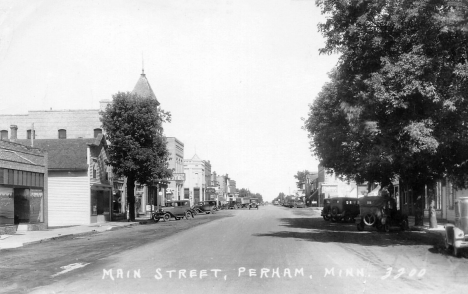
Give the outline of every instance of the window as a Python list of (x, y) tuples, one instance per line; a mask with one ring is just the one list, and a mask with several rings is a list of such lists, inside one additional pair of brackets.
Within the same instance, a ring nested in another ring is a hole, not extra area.
[(96, 166), (96, 164), (93, 164), (92, 173), (92, 178), (95, 179), (96, 179), (97, 175)]
[[(31, 130), (27, 130), (27, 139), (31, 139)], [(35, 129), (33, 132), (33, 139), (35, 139)]]
[(0, 139), (3, 140), (7, 140), (8, 138), (8, 131), (6, 130), (2, 130), (0, 133)]
[(102, 134), (102, 129), (98, 128), (94, 129), (94, 138), (95, 138), (100, 134)]
[(58, 138), (61, 139), (66, 139), (66, 130), (64, 129), (59, 129), (58, 132)]
[(450, 210), (453, 210), (454, 208), (455, 197), (455, 193), (454, 188), (452, 183), (448, 182), (446, 188), (447, 186), (448, 200), (448, 205)]

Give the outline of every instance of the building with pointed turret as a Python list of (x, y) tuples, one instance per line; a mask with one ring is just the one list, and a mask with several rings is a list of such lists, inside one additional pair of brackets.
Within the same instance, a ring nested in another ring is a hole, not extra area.
[[(57, 110), (51, 110), (30, 111), (26, 114), (14, 115), (0, 115), (0, 139), (10, 141), (25, 140), (29, 140), (28, 145), (36, 146), (34, 140), (52, 140), (81, 139), (85, 141), (91, 139), (96, 138), (103, 133), (100, 118), (100, 112), (105, 110), (107, 106), (113, 102), (109, 99), (100, 100), (99, 109)], [(135, 190), (137, 214), (148, 214), (158, 205), (165, 204), (167, 184), (157, 182), (151, 186), (136, 185)], [(97, 221), (113, 220), (125, 217), (126, 213), (126, 186), (123, 179), (111, 179), (110, 185), (112, 193), (108, 201), (110, 206), (102, 210), (109, 214), (101, 218), (82, 217), (82, 219)], [(184, 173), (183, 166), (183, 144), (180, 140), (168, 138), (168, 149), (174, 162), (169, 162), (169, 166), (175, 173), (180, 175)], [(150, 97), (156, 100), (160, 104), (143, 70), (132, 92), (141, 97)], [(176, 179), (168, 179), (173, 188), (181, 198), (184, 184), (183, 176), (180, 176)], [(99, 198), (94, 200), (88, 199), (81, 203), (103, 203)], [(93, 164), (92, 158), (87, 158), (86, 164)], [(93, 212), (94, 206), (83, 210)], [(54, 225), (59, 224), (61, 220), (54, 220)], [(60, 215), (60, 204), (56, 214)], [(61, 182), (59, 181), (57, 188), (60, 189)], [(65, 141), (62, 145), (66, 146)]]
[(144, 98), (150, 97), (151, 98), (155, 100), (156, 100), (158, 107), (160, 104), (155, 95), (148, 81), (144, 72), (142, 69), (142, 73), (133, 90), (132, 93)]

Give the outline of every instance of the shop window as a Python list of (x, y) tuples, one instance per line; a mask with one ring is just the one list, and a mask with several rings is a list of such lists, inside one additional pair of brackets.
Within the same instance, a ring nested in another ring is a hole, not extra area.
[(14, 188), (14, 211), (15, 223), (39, 223), (43, 222), (43, 190), (34, 189)]
[(95, 138), (100, 134), (102, 134), (102, 129), (98, 128), (94, 129), (94, 138)]
[(8, 131), (6, 130), (1, 130), (0, 133), (0, 139), (3, 140), (8, 140)]
[(66, 131), (65, 129), (59, 129), (58, 132), (58, 138), (61, 139), (65, 139), (67, 138)]
[(0, 225), (13, 225), (14, 223), (14, 205), (13, 188), (8, 188), (0, 186)]
[(91, 215), (100, 215), (109, 214), (110, 210), (110, 191), (98, 190), (93, 190), (95, 189), (91, 190)]
[(35, 133), (35, 129), (34, 131), (30, 130), (27, 130), (27, 139), (31, 139), (31, 131), (33, 134), (33, 138), (34, 140), (36, 136)]

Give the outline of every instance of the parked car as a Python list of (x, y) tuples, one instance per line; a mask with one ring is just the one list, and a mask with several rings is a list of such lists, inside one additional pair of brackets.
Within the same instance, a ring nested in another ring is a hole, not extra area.
[(331, 218), (331, 209), (330, 205), (331, 203), (331, 199), (329, 198), (325, 199), (324, 198), (323, 204), (323, 208), (321, 214), (324, 220), (329, 221)]
[(295, 200), (294, 207), (297, 208), (303, 208), (305, 207), (305, 203), (301, 200), (297, 200), (296, 202)]
[(256, 208), (258, 211), (259, 207), (258, 200), (257, 198), (250, 198), (248, 207), (250, 211), (251, 208)]
[(227, 205), (227, 208), (230, 209), (238, 209), (238, 206), (236, 201), (229, 201)]
[(152, 218), (157, 223), (160, 219), (167, 221), (171, 218), (178, 220), (185, 217), (186, 219), (193, 218), (194, 214), (191, 209), (189, 200), (179, 200), (175, 201), (168, 201), (164, 207), (162, 207), (157, 211), (153, 213)]
[(447, 249), (452, 249), (455, 256), (458, 257), (461, 255), (461, 250), (468, 247), (468, 197), (461, 197), (455, 201), (455, 224), (449, 224), (445, 226), (445, 243)]
[(374, 227), (378, 230), (388, 232), (391, 227), (398, 227), (402, 230), (405, 230), (409, 228), (408, 223), (408, 217), (399, 210), (397, 210), (395, 200), (389, 196), (367, 196), (359, 199), (360, 215), (356, 217), (357, 230), (362, 231), (366, 227)]
[(336, 222), (344, 220), (346, 222), (354, 222), (356, 216), (360, 214), (359, 204), (357, 198), (345, 197), (339, 197), (335, 198), (330, 198), (330, 217), (333, 222)]
[(202, 212), (206, 213), (207, 214), (214, 212), (216, 209), (216, 201), (214, 200), (208, 200), (199, 202), (196, 208), (197, 208)]

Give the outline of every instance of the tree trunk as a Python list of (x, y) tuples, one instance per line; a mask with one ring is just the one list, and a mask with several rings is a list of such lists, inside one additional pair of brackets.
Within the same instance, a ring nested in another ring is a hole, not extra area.
[(135, 195), (134, 191), (135, 185), (135, 179), (132, 177), (127, 177), (127, 200), (129, 212), (128, 215), (128, 221), (135, 221)]
[(413, 195), (414, 199), (415, 211), (415, 226), (423, 226), (424, 224), (424, 219), (425, 195), (424, 188), (421, 188), (421, 186), (424, 187), (424, 186), (420, 184), (413, 187), (414, 194)]

